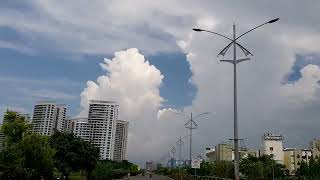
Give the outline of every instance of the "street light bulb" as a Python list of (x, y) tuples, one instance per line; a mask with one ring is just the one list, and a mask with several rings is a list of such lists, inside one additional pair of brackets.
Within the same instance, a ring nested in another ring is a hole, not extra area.
[(279, 20), (279, 18), (275, 18), (277, 19), (273, 19), (268, 22), (269, 23), (273, 23)]
[(194, 28), (193, 27), (193, 31), (195, 31), (199, 32), (204, 31), (202, 29)]

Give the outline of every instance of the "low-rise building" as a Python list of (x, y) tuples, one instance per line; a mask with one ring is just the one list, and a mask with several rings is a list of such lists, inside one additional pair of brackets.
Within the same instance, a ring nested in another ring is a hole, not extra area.
[[(233, 148), (231, 144), (223, 143), (219, 143), (219, 144), (214, 147), (216, 148), (206, 148), (205, 156), (206, 158), (204, 159), (208, 162), (221, 161), (234, 161), (235, 157), (235, 153)], [(239, 150), (239, 155), (240, 159), (248, 157), (250, 155), (256, 157), (258, 156), (257, 152), (243, 147), (240, 147)]]
[(219, 143), (219, 144), (215, 146), (216, 156), (216, 160), (219, 161), (232, 161), (232, 145), (224, 143)]
[(309, 163), (309, 162), (312, 157), (312, 151), (308, 149), (304, 149), (288, 148), (283, 149), (284, 155), (283, 163), (288, 171), (290, 175), (295, 175), (296, 172), (300, 167), (301, 162), (303, 161), (307, 163)]
[(309, 148), (311, 149), (313, 157), (316, 158), (320, 158), (320, 139), (312, 139), (314, 140), (310, 141), (309, 146), (310, 146)]
[(216, 161), (216, 153), (215, 148), (206, 148), (205, 153), (205, 161), (208, 162), (212, 162)]
[(156, 171), (158, 166), (157, 163), (156, 163), (152, 161), (148, 161), (150, 162), (146, 162), (146, 171), (151, 171), (149, 172)]

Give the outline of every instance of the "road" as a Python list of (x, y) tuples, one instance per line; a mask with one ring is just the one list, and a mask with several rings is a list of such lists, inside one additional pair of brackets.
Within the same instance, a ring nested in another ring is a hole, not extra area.
[(130, 177), (130, 180), (172, 180), (169, 178), (164, 176), (154, 175), (153, 173), (152, 178), (148, 178), (150, 177), (146, 175), (147, 176), (140, 176)]

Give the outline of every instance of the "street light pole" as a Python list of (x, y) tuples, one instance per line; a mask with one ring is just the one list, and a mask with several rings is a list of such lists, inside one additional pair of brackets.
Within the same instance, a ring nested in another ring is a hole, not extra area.
[(235, 158), (235, 179), (238, 180), (239, 178), (239, 156), (238, 137), (238, 126), (237, 109), (237, 68), (236, 70), (237, 65), (236, 60), (237, 62), (236, 53), (236, 33), (235, 24), (233, 24), (233, 55), (234, 73), (234, 140)]
[(234, 174), (235, 176), (235, 180), (239, 180), (240, 179), (239, 174), (239, 150), (238, 127), (237, 96), (237, 64), (242, 62), (245, 61), (250, 60), (250, 58), (237, 59), (236, 53), (237, 47), (238, 46), (246, 56), (251, 55), (253, 54), (250, 52), (236, 41), (237, 40), (246, 34), (254, 30), (267, 24), (270, 24), (275, 22), (279, 20), (279, 18), (276, 18), (262, 24), (253, 28), (237, 37), (236, 36), (236, 28), (234, 23), (233, 26), (233, 37), (232, 39), (228, 37), (221, 34), (215, 32), (202, 29), (195, 28), (192, 30), (199, 32), (203, 31), (211, 33), (225, 38), (231, 41), (226, 47), (222, 49), (218, 55), (219, 56), (220, 55), (224, 56), (226, 54), (228, 50), (231, 46), (233, 43), (233, 59), (231, 60), (219, 60), (222, 62), (227, 62), (233, 64), (234, 68), (234, 140), (234, 145), (235, 157), (234, 164), (235, 170)]
[(192, 112), (191, 112), (190, 116), (191, 124), (190, 122), (190, 127), (186, 127), (190, 130), (190, 139), (189, 154), (190, 164), (191, 166), (192, 156), (192, 130), (196, 128), (197, 127), (193, 127), (193, 122), (192, 124), (193, 121), (192, 116)]
[[(190, 164), (191, 166), (192, 156), (192, 130), (197, 128), (198, 126), (198, 124), (193, 120), (199, 117), (210, 113), (208, 112), (202, 113), (195, 116), (194, 117), (192, 111), (190, 114), (190, 119), (185, 125), (186, 128), (190, 130), (190, 138), (189, 155)], [(175, 113), (183, 116), (188, 118), (185, 114), (177, 112), (175, 112)]]
[(177, 144), (179, 147), (179, 164), (178, 162), (179, 174), (180, 180), (182, 180), (181, 172), (180, 168), (181, 164), (181, 148), (184, 143), (181, 136), (180, 135), (178, 142), (177, 140)]

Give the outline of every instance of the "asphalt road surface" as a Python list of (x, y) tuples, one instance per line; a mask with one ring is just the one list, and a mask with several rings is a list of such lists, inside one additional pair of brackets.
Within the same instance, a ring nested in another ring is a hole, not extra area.
[(150, 179), (149, 175), (144, 176), (140, 176), (130, 177), (130, 180), (172, 180), (169, 178), (164, 176), (154, 175), (154, 173)]

